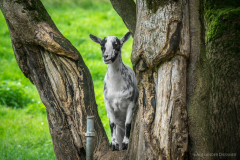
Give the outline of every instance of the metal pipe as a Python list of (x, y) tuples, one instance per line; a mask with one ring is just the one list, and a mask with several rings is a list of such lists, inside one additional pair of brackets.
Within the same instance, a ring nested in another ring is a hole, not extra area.
[(85, 133), (86, 139), (86, 160), (93, 160), (94, 139), (95, 134), (94, 129), (94, 116), (87, 116), (87, 132)]

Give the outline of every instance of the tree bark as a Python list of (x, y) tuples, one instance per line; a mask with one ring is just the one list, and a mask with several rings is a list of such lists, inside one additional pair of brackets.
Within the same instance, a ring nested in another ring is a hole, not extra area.
[(129, 152), (129, 159), (185, 159), (187, 156), (188, 134), (187, 120), (186, 99), (186, 74), (187, 60), (189, 56), (190, 49), (189, 42), (189, 26), (188, 3), (187, 1), (180, 1), (176, 2), (172, 1), (167, 1), (163, 4), (152, 4), (155, 5), (159, 5), (155, 11), (148, 8), (147, 5), (148, 1), (140, 0), (137, 3), (137, 25), (133, 45), (133, 50), (131, 59), (137, 76), (140, 95), (139, 98), (139, 108), (136, 114), (136, 118), (134, 122), (134, 130), (132, 131)]
[[(189, 3), (190, 27), (190, 37), (191, 41), (190, 46), (191, 50), (188, 62), (187, 75), (187, 107), (189, 119), (188, 121), (189, 127), (189, 142), (188, 146), (189, 150), (188, 154), (190, 159), (197, 159), (202, 157), (194, 156), (200, 154), (198, 155), (209, 153), (215, 153), (209, 150), (210, 142), (206, 141), (206, 137), (211, 134), (207, 126), (209, 122), (207, 119), (208, 115), (207, 112), (206, 103), (200, 103), (204, 99), (199, 98), (205, 94), (200, 94), (198, 86), (201, 80), (201, 86), (208, 85), (204, 79), (204, 76), (200, 78), (198, 68), (201, 62), (200, 60), (201, 54), (205, 52), (205, 40), (203, 39), (205, 35), (204, 27), (200, 19), (204, 16), (201, 12), (196, 12), (196, 10), (200, 10), (201, 6), (201, 1), (190, 0)], [(205, 156), (204, 159), (210, 159), (213, 157)], [(202, 100), (198, 101), (196, 99), (200, 99)]]
[(27, 1), (23, 0), (16, 1), (0, 0), (0, 7), (6, 20), (10, 32), (14, 53), (19, 66), (21, 70), (24, 74), (36, 87), (43, 103), (46, 107), (50, 131), (53, 142), (54, 150), (57, 159), (85, 159), (86, 139), (84, 134), (86, 131), (86, 119), (87, 115), (95, 115), (95, 130), (97, 134), (94, 147), (95, 148), (95, 152), (109, 149), (109, 142), (98, 114), (97, 107), (95, 100), (92, 79), (89, 71), (79, 53), (71, 44), (68, 40), (63, 37), (56, 27), (40, 1), (36, 0)]
[[(197, 155), (204, 154), (215, 153), (217, 157), (213, 156), (203, 157), (206, 159), (228, 159), (239, 159), (240, 146), (238, 145), (240, 141), (240, 133), (239, 120), (240, 106), (239, 102), (240, 94), (240, 74), (239, 70), (240, 66), (240, 60), (239, 56), (240, 50), (239, 27), (240, 21), (240, 4), (236, 1), (224, 1), (220, 3), (217, 1), (208, 1), (200, 0), (197, 5), (199, 9), (199, 21), (196, 27), (191, 27), (193, 31), (198, 32), (198, 37), (195, 39), (197, 47), (195, 47), (196, 54), (194, 56), (199, 58), (193, 58), (190, 63), (194, 64), (194, 67), (189, 67), (189, 75), (193, 76), (192, 71), (194, 71), (194, 81), (192, 81), (195, 87), (189, 86), (188, 107), (189, 119), (189, 134), (190, 140), (189, 147), (191, 148), (190, 157), (192, 159), (197, 159)], [(230, 157), (228, 157), (223, 153), (231, 153)], [(195, 2), (191, 1), (193, 5)]]
[(136, 25), (136, 5), (133, 0), (110, 0), (113, 7), (123, 20), (124, 23), (131, 33), (133, 37), (134, 37)]
[(221, 3), (217, 1), (173, 0), (158, 1), (150, 0), (137, 0), (137, 22), (133, 45), (132, 60), (133, 65), (138, 81), (138, 85), (140, 94), (139, 99), (139, 107), (135, 109), (134, 114), (132, 130), (130, 141), (130, 147), (128, 150), (127, 159), (205, 159), (227, 158), (222, 153), (232, 153), (232, 159), (237, 159), (239, 148), (240, 135), (239, 118), (239, 97), (240, 63), (238, 55), (240, 51), (239, 46), (239, 14), (239, 3), (236, 1), (225, 1)]
[[(168, 159), (209, 159), (226, 158), (219, 153), (228, 153), (237, 154), (229, 158), (237, 159), (239, 149), (240, 137), (239, 117), (240, 109), (239, 105), (240, 91), (240, 61), (239, 57), (240, 47), (240, 33), (239, 28), (240, 16), (239, 4), (235, 1), (225, 1), (220, 3), (216, 1), (192, 0), (137, 0), (136, 13), (137, 25), (129, 25), (132, 18), (127, 19), (123, 12), (130, 6), (124, 6), (134, 1), (125, 1), (121, 3), (115, 0), (111, 1), (114, 7), (122, 18), (129, 29), (134, 34), (133, 49), (131, 58), (138, 82), (139, 94), (138, 105), (134, 108), (129, 147), (127, 151), (114, 152), (110, 151), (107, 137), (97, 112), (97, 108), (94, 96), (94, 91), (91, 76), (78, 51), (59, 32), (39, 0), (33, 0), (29, 1), (23, 0), (14, 1), (0, 0), (0, 7), (6, 19), (10, 32), (15, 55), (20, 68), (36, 87), (43, 102), (46, 107), (50, 130), (57, 159), (85, 159), (85, 153), (86, 143), (84, 134), (86, 130), (86, 115), (95, 115), (95, 129), (97, 133), (95, 146), (94, 159), (104, 160), (117, 159)], [(212, 153), (217, 153), (213, 156), (205, 156)]]

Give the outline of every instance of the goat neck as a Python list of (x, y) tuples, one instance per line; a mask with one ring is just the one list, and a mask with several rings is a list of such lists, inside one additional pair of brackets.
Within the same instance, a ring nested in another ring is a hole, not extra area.
[(109, 64), (108, 65), (108, 69), (107, 73), (108, 71), (108, 76), (113, 77), (117, 77), (115, 78), (119, 77), (116, 75), (119, 75), (119, 71), (121, 74), (120, 70), (121, 71), (124, 64), (123, 64), (121, 56), (121, 51), (120, 51), (117, 58), (116, 59), (113, 63)]

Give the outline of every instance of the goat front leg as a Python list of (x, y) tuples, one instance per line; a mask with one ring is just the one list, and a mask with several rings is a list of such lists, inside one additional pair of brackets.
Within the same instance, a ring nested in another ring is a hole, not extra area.
[(110, 124), (111, 134), (112, 138), (111, 139), (111, 148), (114, 152), (114, 150), (119, 150), (119, 144), (116, 137), (116, 123), (115, 116), (113, 111), (110, 107), (110, 105), (108, 108), (107, 103), (105, 103), (105, 104), (107, 111), (108, 116)]
[(125, 123), (125, 134), (122, 144), (122, 150), (126, 150), (128, 147), (129, 140), (131, 128), (132, 114), (135, 104), (136, 103), (132, 102), (129, 104), (129, 106), (127, 110), (126, 120)]
[(111, 147), (112, 151), (117, 150), (119, 150), (119, 144), (116, 137), (116, 123), (110, 121), (110, 126), (112, 138), (111, 141)]

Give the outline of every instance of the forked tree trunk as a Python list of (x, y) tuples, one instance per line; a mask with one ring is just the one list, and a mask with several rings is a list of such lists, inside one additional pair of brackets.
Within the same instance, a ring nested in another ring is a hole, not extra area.
[[(50, 130), (57, 159), (85, 159), (85, 149), (86, 143), (84, 135), (86, 131), (86, 115), (95, 115), (95, 129), (97, 133), (94, 158), (103, 160), (122, 159), (142, 160), (149, 159), (169, 160), (182, 159), (217, 159), (221, 157), (219, 153), (230, 153), (237, 154), (227, 158), (237, 159), (240, 149), (240, 120), (239, 116), (240, 110), (239, 104), (240, 92), (239, 27), (240, 9), (233, 10), (235, 2), (225, 1), (220, 3), (214, 1), (194, 0), (137, 0), (136, 9), (136, 27), (134, 22), (135, 12), (133, 0), (126, 0), (120, 1), (110, 0), (114, 7), (129, 29), (134, 35), (133, 50), (131, 58), (138, 81), (139, 95), (139, 102), (133, 113), (133, 121), (129, 147), (127, 151), (113, 152), (109, 150), (108, 140), (97, 112), (92, 80), (89, 72), (77, 50), (63, 37), (54, 24), (39, 0), (24, 0), (14, 1), (0, 0), (0, 7), (6, 19), (10, 31), (14, 52), (19, 66), (24, 74), (37, 88), (42, 101), (46, 107)], [(230, 7), (226, 12), (222, 12), (223, 7)], [(212, 153), (217, 153), (217, 156), (205, 156)], [(133, 15), (127, 16), (126, 12)]]

